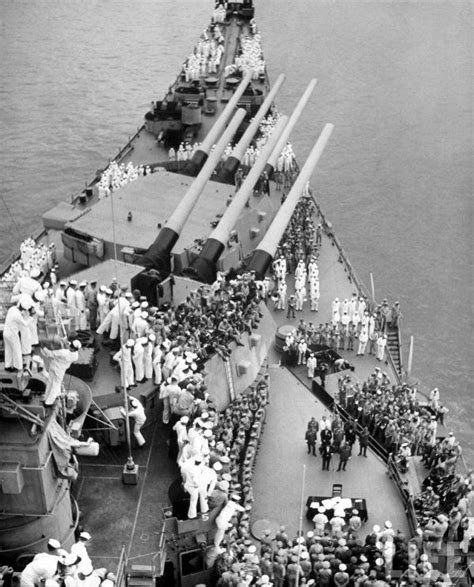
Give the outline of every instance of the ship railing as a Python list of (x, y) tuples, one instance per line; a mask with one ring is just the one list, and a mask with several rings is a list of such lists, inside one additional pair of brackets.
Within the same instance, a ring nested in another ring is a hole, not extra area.
[(353, 282), (357, 289), (359, 294), (363, 295), (369, 299), (372, 299), (368, 289), (359, 277), (352, 266), (341, 244), (333, 231), (332, 223), (327, 219), (314, 195), (311, 192), (311, 197), (316, 207), (319, 218), (320, 217), (322, 226), (325, 233), (331, 240), (333, 245), (338, 249), (339, 255), (339, 262), (343, 263), (348, 274), (351, 282)]
[(414, 507), (413, 496), (411, 496), (403, 479), (400, 474), (396, 463), (391, 453), (388, 455), (387, 466), (391, 477), (394, 481), (397, 488), (401, 496), (405, 509), (411, 533), (414, 535), (419, 526)]
[[(333, 231), (332, 223), (328, 221), (313, 193), (311, 193), (311, 197), (316, 207), (325, 234), (330, 238), (332, 245), (336, 247), (339, 253), (338, 261), (343, 264), (346, 272), (348, 273), (349, 279), (355, 286), (359, 295), (363, 295), (375, 305), (376, 301), (373, 299), (371, 294), (352, 266), (341, 244)], [(386, 348), (387, 359), (397, 380), (397, 383), (401, 383), (401, 374), (396, 367), (395, 363), (388, 348)], [(400, 364), (402, 364), (401, 357), (401, 337), (400, 330), (398, 327), (398, 341), (400, 352)]]
[[(104, 169), (113, 161), (117, 162), (117, 164), (120, 164), (121, 160), (132, 152), (134, 148), (133, 143), (140, 135), (141, 131), (145, 129), (145, 124), (142, 124), (137, 130), (134, 135), (130, 137), (126, 144), (122, 147), (114, 158), (110, 159), (108, 164)], [(86, 190), (91, 188), (97, 184), (102, 174), (102, 170), (98, 170), (95, 177), (88, 184), (86, 181), (86, 185), (85, 189), (78, 193), (72, 194), (71, 199), (71, 204), (76, 204), (80, 199), (83, 195)]]
[[(18, 249), (10, 254), (8, 258), (0, 265), (0, 276), (6, 273), (10, 267), (14, 262), (19, 260), (21, 255), (20, 251), (18, 246)], [(25, 240), (26, 238), (30, 238), (36, 243), (41, 239), (47, 236), (48, 232), (44, 227), (40, 227), (28, 237), (25, 237), (21, 240)]]
[(402, 384), (402, 375), (398, 370), (393, 358), (392, 355), (387, 347), (386, 346), (385, 353), (386, 351), (387, 360), (391, 367), (392, 371), (395, 375), (398, 384)]
[(125, 546), (122, 546), (116, 573), (116, 578), (115, 585), (118, 587), (126, 587), (127, 582), (126, 579), (126, 569), (128, 560), (126, 552)]
[(402, 342), (401, 329), (399, 323), (397, 326), (398, 346), (399, 352), (400, 372), (401, 377), (403, 373), (403, 363), (402, 346)]

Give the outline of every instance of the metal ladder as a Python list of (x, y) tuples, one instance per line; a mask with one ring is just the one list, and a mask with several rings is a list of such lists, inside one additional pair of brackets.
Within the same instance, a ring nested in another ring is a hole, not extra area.
[(229, 394), (232, 402), (235, 398), (235, 390), (233, 378), (231, 365), (230, 361), (228, 357), (227, 356), (224, 360), (225, 369), (227, 384), (228, 384)]

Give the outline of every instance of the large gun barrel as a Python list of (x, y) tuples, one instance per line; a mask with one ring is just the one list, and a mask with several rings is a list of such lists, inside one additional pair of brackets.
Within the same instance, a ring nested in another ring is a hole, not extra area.
[(231, 156), (226, 161), (221, 172), (224, 181), (233, 181), (235, 173), (247, 149), (258, 130), (260, 124), (272, 104), (274, 99), (285, 79), (285, 74), (280, 74), (271, 90), (262, 104), (237, 145), (234, 148)]
[(174, 245), (178, 239), (185, 224), (206, 184), (218, 163), (225, 148), (240, 125), (246, 113), (245, 109), (238, 109), (233, 118), (219, 140), (214, 150), (206, 161), (199, 174), (194, 180), (168, 220), (149, 249), (144, 256), (144, 267), (169, 270), (170, 266), (170, 254)]
[(217, 141), (219, 137), (223, 132), (228, 120), (234, 111), (240, 99), (252, 78), (253, 70), (249, 70), (243, 78), (217, 120), (191, 159), (186, 166), (186, 171), (191, 175), (196, 175), (202, 168), (209, 155), (212, 147)]
[(285, 201), (280, 208), (265, 235), (253, 253), (248, 266), (248, 269), (255, 272), (258, 279), (262, 279), (266, 272), (272, 261), (280, 241), (306, 185), (310, 178), (315, 168), (333, 130), (334, 125), (330, 124), (326, 124), (291, 189)]
[(273, 131), (239, 190), (224, 213), (217, 226), (207, 239), (199, 255), (192, 263), (190, 272), (203, 281), (210, 283), (215, 280), (216, 270), (216, 263), (225, 248), (225, 244), (229, 238), (231, 231), (235, 225), (264, 168), (269, 157), (273, 151), (281, 135), (285, 130), (288, 120), (288, 116), (282, 116), (278, 121)]
[(314, 89), (317, 83), (317, 79), (313, 78), (308, 85), (291, 115), (287, 125), (272, 153), (268, 161), (264, 171), (266, 172), (269, 179), (271, 179), (277, 163), (278, 158), (287, 142), (291, 132), (296, 124)]

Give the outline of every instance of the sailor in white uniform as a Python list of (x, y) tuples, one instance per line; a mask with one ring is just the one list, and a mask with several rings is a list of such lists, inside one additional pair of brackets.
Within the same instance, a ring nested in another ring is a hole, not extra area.
[(214, 538), (214, 546), (220, 550), (220, 545), (224, 537), (225, 533), (232, 525), (230, 521), (237, 511), (245, 511), (244, 507), (239, 504), (240, 498), (238, 495), (231, 495), (227, 504), (223, 508), (217, 517), (215, 521), (217, 528)]
[(37, 279), (41, 274), (39, 270), (35, 268), (31, 270), (29, 274), (26, 272), (18, 281), (13, 288), (12, 292), (13, 296), (17, 296), (21, 294), (26, 294), (32, 296), (34, 292), (42, 288), (41, 283)]
[(81, 330), (86, 330), (87, 328), (86, 299), (85, 301), (85, 290), (87, 286), (87, 282), (84, 281), (80, 283), (78, 288), (75, 292), (75, 304), (77, 309), (79, 313), (76, 319), (76, 329)]
[(148, 336), (148, 341), (144, 347), (145, 351), (144, 356), (144, 367), (145, 379), (150, 380), (153, 378), (153, 355), (156, 338), (155, 334), (151, 333)]
[(317, 360), (314, 354), (312, 352), (307, 360), (307, 374), (308, 378), (313, 379), (314, 377), (315, 370), (317, 366)]
[(376, 343), (377, 348), (377, 352), (376, 356), (377, 360), (382, 361), (384, 360), (386, 344), (387, 344), (387, 336), (384, 334), (380, 333)]
[(359, 335), (359, 344), (357, 354), (357, 356), (363, 356), (365, 353), (366, 348), (368, 340), (368, 330), (366, 327), (362, 327), (361, 331)]
[(23, 570), (20, 577), (20, 587), (36, 587), (42, 584), (49, 579), (50, 580), (56, 576), (58, 572), (59, 557), (45, 553), (40, 553), (44, 556), (35, 557)]
[(197, 503), (199, 498), (201, 513), (206, 514), (209, 510), (207, 501), (206, 480), (203, 471), (202, 456), (196, 456), (192, 459), (190, 459), (182, 466), (181, 470), (184, 480), (184, 487), (186, 491), (190, 496), (190, 502), (188, 512), (188, 519), (194, 519), (197, 517)]
[[(146, 417), (145, 411), (143, 406), (139, 400), (135, 398), (130, 398), (130, 407), (128, 415), (134, 419), (134, 426), (133, 433), (137, 442), (139, 447), (143, 446), (146, 442), (146, 441), (141, 432), (141, 429), (145, 423), (147, 418)], [(121, 412), (123, 416), (127, 415), (122, 407)]]
[(135, 343), (133, 339), (128, 339), (124, 344), (120, 350), (114, 355), (113, 360), (114, 360), (120, 363), (121, 369), (123, 369), (123, 383), (126, 389), (127, 388), (135, 386), (135, 382), (133, 366), (131, 353)]
[(156, 344), (153, 350), (153, 364), (154, 382), (156, 385), (160, 385), (163, 377), (162, 372), (161, 365), (162, 367), (163, 352), (160, 344)]
[(315, 277), (310, 278), (310, 297), (311, 311), (318, 311), (319, 309), (320, 289), (319, 284), (319, 280)]
[(82, 564), (86, 563), (91, 564), (92, 562), (89, 555), (87, 550), (87, 546), (91, 539), (91, 536), (88, 532), (84, 531), (79, 534), (79, 538), (77, 542), (72, 545), (70, 551), (71, 553), (81, 558), (78, 569), (80, 571)]
[(306, 363), (307, 343), (305, 339), (301, 338), (298, 343), (297, 349), (298, 353), (298, 357), (297, 362), (298, 365), (305, 365)]
[(107, 289), (105, 285), (101, 285), (97, 294), (97, 306), (98, 304), (97, 313), (98, 313), (97, 320), (97, 326), (100, 326), (103, 322), (108, 312), (108, 308), (106, 306), (108, 298), (106, 292)]
[(323, 536), (325, 528), (328, 523), (328, 518), (326, 514), (325, 515), (326, 509), (321, 505), (318, 509), (318, 513), (313, 517), (314, 529), (316, 536)]
[(66, 301), (67, 305), (71, 308), (75, 308), (76, 306), (76, 295), (77, 281), (75, 280), (70, 280), (68, 286), (66, 290)]
[(45, 348), (42, 349), (42, 354), (49, 359), (49, 378), (45, 392), (45, 405), (52, 405), (61, 393), (62, 389), (62, 385), (65, 373), (72, 363), (78, 360), (79, 356), (78, 350), (82, 347), (80, 340), (73, 340), (67, 348), (52, 350)]
[(11, 306), (8, 310), (5, 319), (3, 333), (5, 360), (4, 358), (5, 369), (8, 371), (21, 370), (23, 366), (22, 347), (20, 337), (20, 332), (24, 329), (28, 328), (30, 317), (29, 311), (32, 307), (33, 303), (30, 297), (25, 295), (18, 303), (18, 305)]
[(136, 339), (133, 352), (133, 362), (135, 369), (135, 373), (136, 381), (139, 383), (143, 382), (145, 377), (144, 366), (144, 355), (145, 353), (144, 346), (148, 341), (146, 337)]
[(283, 279), (278, 285), (277, 291), (278, 295), (277, 309), (280, 310), (284, 310), (286, 301), (287, 285), (286, 283)]

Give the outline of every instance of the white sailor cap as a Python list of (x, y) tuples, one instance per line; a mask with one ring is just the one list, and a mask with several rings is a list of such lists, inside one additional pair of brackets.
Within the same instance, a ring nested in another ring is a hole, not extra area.
[(61, 547), (61, 543), (57, 540), (53, 538), (52, 538), (48, 540), (48, 546), (54, 549), (58, 549)]

